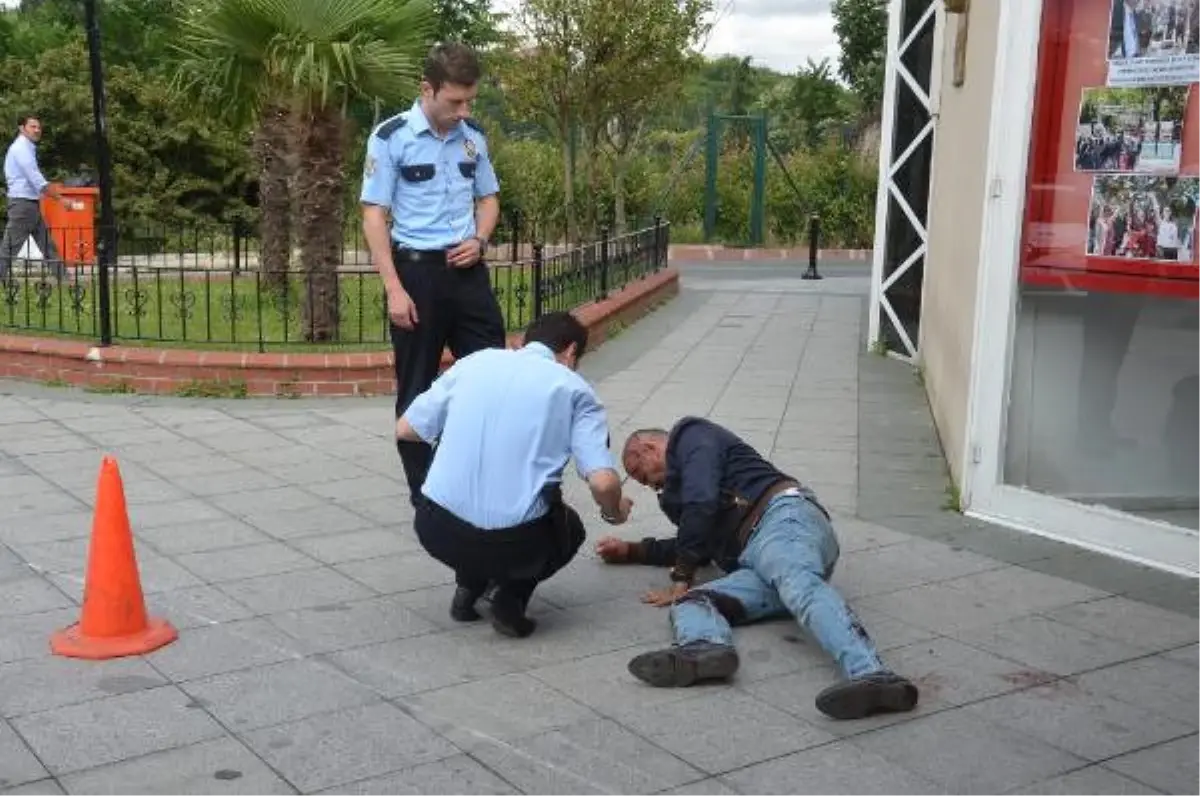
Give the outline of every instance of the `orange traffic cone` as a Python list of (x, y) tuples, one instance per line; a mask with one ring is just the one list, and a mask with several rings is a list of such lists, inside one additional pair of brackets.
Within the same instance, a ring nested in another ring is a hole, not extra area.
[(120, 473), (115, 458), (104, 456), (98, 484), (92, 535), (89, 548), (81, 621), (53, 634), (50, 641), (51, 651), (56, 655), (89, 659), (106, 659), (148, 653), (177, 639), (178, 631), (164, 619), (148, 618), (143, 595)]

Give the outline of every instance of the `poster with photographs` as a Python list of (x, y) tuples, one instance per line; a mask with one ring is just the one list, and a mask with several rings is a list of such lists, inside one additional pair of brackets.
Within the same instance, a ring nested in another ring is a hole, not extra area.
[(1194, 263), (1195, 253), (1192, 249), (1193, 232), (1196, 223), (1200, 177), (1165, 177), (1122, 175), (1098, 175), (1093, 178), (1086, 255), (1184, 263)]
[(1178, 174), (1183, 146), (1183, 119), (1186, 109), (1189, 89), (1185, 86), (1158, 86), (1121, 88), (1097, 87), (1084, 89), (1077, 124), (1075, 143), (1075, 170), (1087, 172)]
[(1200, 80), (1200, 0), (1113, 0), (1108, 40), (1108, 86), (1173, 85), (1187, 84)]

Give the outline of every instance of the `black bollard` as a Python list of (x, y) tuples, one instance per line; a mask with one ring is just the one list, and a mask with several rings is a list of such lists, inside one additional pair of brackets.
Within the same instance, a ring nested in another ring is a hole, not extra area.
[(811, 214), (809, 222), (809, 260), (808, 267), (801, 278), (805, 280), (819, 280), (823, 278), (819, 273), (817, 265), (818, 257), (819, 233), (819, 218), (817, 214)]

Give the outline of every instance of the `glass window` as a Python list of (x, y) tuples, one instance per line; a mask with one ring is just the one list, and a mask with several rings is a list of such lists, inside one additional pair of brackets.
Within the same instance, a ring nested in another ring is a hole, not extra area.
[(1200, 361), (1197, 306), (1198, 88), (1200, 73), (1200, 0), (1045, 0), (1036, 90), (1005, 443), (1004, 482), (1079, 501), (1105, 505), (1195, 529), (1198, 524)]

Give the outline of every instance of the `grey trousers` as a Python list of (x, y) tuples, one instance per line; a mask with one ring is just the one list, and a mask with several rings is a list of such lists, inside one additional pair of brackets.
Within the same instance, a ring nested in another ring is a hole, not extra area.
[(8, 203), (8, 217), (3, 237), (0, 241), (0, 282), (7, 278), (12, 261), (28, 239), (32, 237), (42, 254), (44, 266), (51, 267), (59, 278), (65, 276), (65, 269), (60, 255), (42, 216), (39, 203), (33, 200), (19, 199), (10, 199)]

